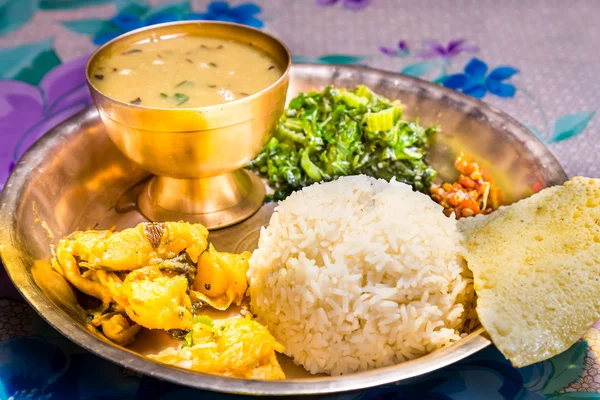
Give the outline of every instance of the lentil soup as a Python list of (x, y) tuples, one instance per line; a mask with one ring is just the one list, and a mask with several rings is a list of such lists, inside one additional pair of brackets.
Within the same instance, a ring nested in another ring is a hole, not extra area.
[(222, 104), (246, 97), (258, 92), (274, 83), (282, 74), (282, 70), (268, 54), (249, 43), (232, 40), (190, 35), (181, 35), (141, 41), (120, 49), (104, 56), (93, 66), (91, 80), (94, 86), (105, 95), (121, 101), (143, 106), (161, 108), (194, 108)]

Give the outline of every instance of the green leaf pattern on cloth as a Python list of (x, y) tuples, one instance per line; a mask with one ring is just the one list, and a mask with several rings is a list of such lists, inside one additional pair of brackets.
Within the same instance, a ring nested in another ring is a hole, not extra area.
[(582, 133), (594, 116), (596, 112), (592, 111), (590, 112), (586, 112), (566, 115), (556, 120), (554, 127), (554, 132), (552, 136), (548, 141), (550, 143), (566, 140)]
[(0, 36), (7, 34), (16, 30), (29, 21), (35, 12), (36, 4), (36, 0), (0, 0)]
[(574, 345), (568, 350), (546, 361), (538, 363), (523, 370), (529, 372), (525, 377), (526, 381), (523, 386), (530, 391), (547, 395), (556, 393), (568, 386), (582, 375), (585, 365), (585, 359), (588, 349), (588, 345), (586, 341), (580, 341)]
[(57, 55), (52, 46), (52, 39), (46, 39), (41, 41), (9, 48), (0, 49), (0, 79), (11, 79), (26, 82), (33, 85), (37, 85), (46, 73), (61, 63)]
[(342, 54), (329, 54), (314, 58), (299, 56), (293, 56), (292, 58), (293, 62), (300, 63), (300, 62), (317, 63), (331, 64), (350, 65), (360, 65), (362, 62), (367, 60), (369, 58), (366, 56), (361, 56)]
[(62, 25), (68, 29), (74, 32), (81, 34), (93, 36), (97, 35), (104, 30), (108, 29), (111, 26), (105, 20), (98, 18), (85, 18), (87, 19), (71, 20), (62, 22)]
[(79, 8), (99, 5), (110, 2), (112, 0), (39, 0), (38, 6), (40, 10), (56, 10), (75, 9)]
[(410, 64), (401, 69), (399, 73), (403, 74), (416, 77), (420, 77), (426, 74), (434, 68), (435, 68), (437, 63), (433, 61), (425, 61), (423, 62), (419, 62)]

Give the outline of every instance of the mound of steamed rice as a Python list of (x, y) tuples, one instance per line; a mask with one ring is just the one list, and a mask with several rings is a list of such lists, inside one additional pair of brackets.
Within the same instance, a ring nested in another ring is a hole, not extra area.
[(327, 183), (313, 185), (291, 195), (278, 206), (267, 228), (262, 229), (258, 248), (251, 258), (248, 274), (251, 310), (285, 347), (285, 353), (311, 373), (342, 374), (384, 366), (416, 358), (459, 340), (464, 330), (468, 311), (466, 307), (473, 299), (472, 281), (459, 254), (459, 236), (454, 219), (445, 217), (441, 207), (424, 194), (413, 192), (409, 185), (361, 176), (351, 176)]

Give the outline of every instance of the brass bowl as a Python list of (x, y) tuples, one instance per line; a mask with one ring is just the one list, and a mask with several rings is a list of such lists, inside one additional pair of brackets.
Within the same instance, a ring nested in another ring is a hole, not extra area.
[[(264, 187), (257, 177), (241, 169), (257, 155), (269, 139), (276, 124), (283, 111), (288, 84), (291, 54), (284, 44), (264, 32), (246, 26), (229, 23), (205, 21), (185, 21), (150, 26), (124, 34), (102, 46), (91, 57), (85, 71), (93, 101), (99, 112), (108, 134), (117, 147), (130, 159), (155, 175), (140, 194), (139, 207), (146, 217), (154, 221), (174, 221), (183, 220), (201, 223), (211, 229), (220, 228), (234, 224), (252, 215), (262, 204), (265, 194)], [(101, 57), (120, 51), (139, 41), (174, 35), (196, 35), (248, 42), (270, 55), (284, 72), (276, 82), (256, 94), (228, 103), (205, 107), (168, 109), (140, 106), (116, 100), (105, 95), (96, 88), (90, 78), (95, 64)]]
[[(313, 376), (294, 366), (287, 357), (281, 357), (282, 366), (289, 379), (282, 381), (247, 380), (203, 374), (158, 363), (142, 355), (161, 349), (146, 334), (167, 335), (156, 331), (143, 331), (134, 344), (128, 348), (118, 346), (85, 327), (85, 316), (72, 298), (63, 296), (64, 281), (45, 279), (36, 274), (41, 287), (36, 284), (32, 268), (36, 260), (50, 258), (52, 246), (62, 237), (78, 229), (126, 228), (146, 220), (134, 206), (139, 182), (145, 181), (149, 174), (123, 155), (106, 135), (106, 128), (95, 108), (91, 108), (64, 122), (45, 135), (29, 149), (17, 164), (0, 197), (0, 255), (12, 280), (26, 300), (56, 329), (79, 345), (113, 362), (135, 371), (183, 385), (224, 392), (260, 395), (304, 395), (354, 391), (392, 382), (410, 382), (425, 374), (461, 360), (491, 344), (481, 328), (452, 345), (415, 360), (379, 369), (342, 376)], [(325, 85), (352, 88), (358, 84), (364, 84), (389, 98), (402, 100), (408, 118), (419, 118), (424, 125), (440, 124), (442, 129), (432, 146), (429, 160), (445, 179), (451, 179), (455, 152), (462, 149), (490, 168), (499, 185), (512, 201), (531, 195), (534, 187), (544, 187), (560, 184), (567, 178), (560, 165), (547, 148), (526, 128), (502, 112), (480, 101), (434, 84), (395, 73), (360, 67), (308, 64), (299, 64), (292, 67), (288, 100), (299, 92), (320, 88)], [(209, 238), (220, 251), (253, 250), (256, 246), (260, 228), (267, 223), (275, 205), (269, 202), (249, 219), (237, 225), (211, 232)]]

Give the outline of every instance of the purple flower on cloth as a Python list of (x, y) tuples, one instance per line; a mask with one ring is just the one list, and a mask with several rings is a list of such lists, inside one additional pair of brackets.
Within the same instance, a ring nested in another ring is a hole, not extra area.
[(511, 66), (500, 66), (495, 68), (487, 75), (488, 69), (487, 64), (477, 58), (473, 58), (464, 68), (464, 73), (454, 74), (447, 77), (443, 80), (443, 85), (449, 88), (457, 90), (476, 98), (483, 98), (488, 91), (493, 94), (499, 97), (513, 97), (516, 91), (515, 85), (504, 82), (519, 71)]
[(407, 42), (403, 40), (400, 40), (397, 45), (396, 47), (397, 48), (380, 46), (379, 48), (380, 52), (388, 56), (392, 56), (403, 57), (409, 55), (410, 51)]
[(5, 181), (16, 162), (33, 142), (54, 126), (90, 105), (91, 101), (85, 78), (85, 67), (88, 57), (86, 56), (58, 66), (45, 75), (37, 87), (24, 82), (12, 80), (0, 80), (0, 143), (0, 188), (4, 185)]
[(354, 10), (358, 10), (366, 8), (372, 0), (316, 0), (316, 3), (321, 6), (332, 6), (341, 3), (342, 7), (348, 9)]
[(465, 39), (455, 39), (444, 45), (436, 41), (424, 41), (425, 49), (417, 53), (417, 56), (426, 59), (441, 58), (445, 60), (449, 60), (457, 56), (462, 53), (474, 53), (479, 50), (477, 46), (469, 44), (467, 44)]

